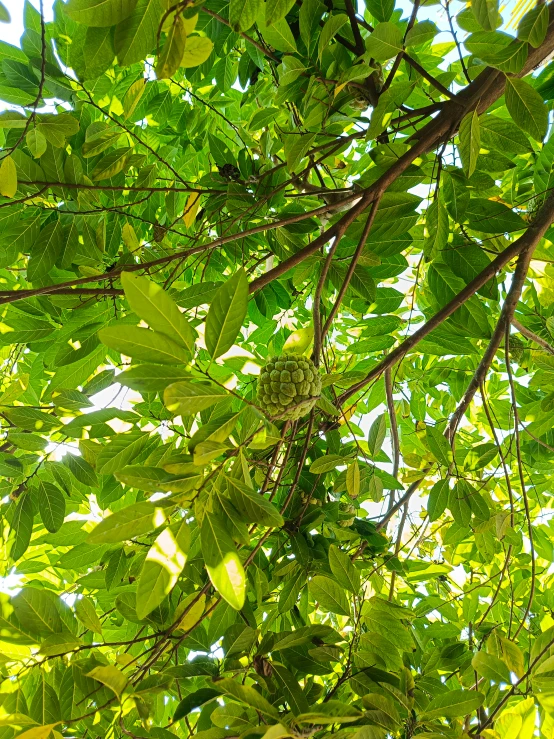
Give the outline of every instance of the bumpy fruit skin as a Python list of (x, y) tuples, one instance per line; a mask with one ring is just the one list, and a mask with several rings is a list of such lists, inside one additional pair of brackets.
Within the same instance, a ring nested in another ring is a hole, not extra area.
[(288, 353), (277, 356), (271, 357), (263, 368), (258, 381), (258, 402), (261, 408), (271, 416), (287, 420), (295, 420), (305, 415), (314, 407), (321, 392), (321, 378), (315, 366), (308, 358), (295, 354)]

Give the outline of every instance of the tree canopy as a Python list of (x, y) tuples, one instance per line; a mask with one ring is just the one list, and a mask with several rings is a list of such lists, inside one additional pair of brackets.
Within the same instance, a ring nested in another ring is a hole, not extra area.
[(554, 737), (554, 621), (552, 488), (554, 476), (554, 134), (549, 135), (554, 89), (554, 8), (540, 2), (501, 11), (498, 0), (413, 0), (324, 0), (55, 0), (52, 20), (26, 0), (20, 44), (0, 43), (0, 424), (2, 591), (0, 595), (0, 739), (124, 739), (325, 739), (479, 739)]

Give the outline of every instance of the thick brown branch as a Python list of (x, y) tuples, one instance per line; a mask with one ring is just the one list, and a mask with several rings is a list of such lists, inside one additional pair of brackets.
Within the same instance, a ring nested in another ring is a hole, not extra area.
[(364, 379), (354, 385), (346, 391), (336, 401), (342, 403), (382, 374), (388, 367), (392, 367), (396, 363), (450, 316), (515, 257), (527, 249), (532, 250), (539, 242), (554, 219), (554, 194), (547, 199), (537, 215), (536, 219), (526, 232), (499, 255), (457, 295), (421, 327), (388, 354), (386, 358), (373, 368)]
[(378, 522), (376, 527), (378, 532), (385, 527), (397, 511), (403, 506), (408, 503), (413, 494), (416, 492), (424, 478), (423, 476), (422, 478), (415, 481), (408, 487), (406, 491), (396, 503), (388, 509), (387, 513)]
[(345, 0), (345, 7), (350, 23), (355, 42), (357, 56), (362, 56), (365, 51), (365, 44), (361, 34), (358, 22), (356, 16), (356, 12), (352, 2), (352, 0)]
[[(390, 367), (385, 372), (385, 388), (391, 435), (391, 442), (393, 457), (393, 468), (392, 473), (393, 477), (397, 477), (400, 460), (400, 445), (397, 418), (394, 404), (392, 374)], [(391, 506), (394, 502), (394, 493), (391, 497)]]
[(150, 187), (152, 186), (139, 187), (131, 185), (123, 185), (119, 186), (111, 185), (98, 185), (82, 183), (78, 183), (31, 181), (19, 180), (20, 185), (45, 187), (58, 187), (75, 190), (112, 191), (154, 192), (196, 192), (202, 194), (216, 193), (220, 194), (227, 191), (224, 189), (212, 189), (189, 187), (168, 186), (158, 187)]
[(512, 318), (511, 324), (523, 335), (538, 345), (550, 354), (554, 355), (554, 347), (541, 337), (526, 327), (516, 319)]
[(181, 260), (193, 255), (204, 252), (246, 237), (252, 235), (302, 221), (307, 218), (328, 212), (332, 207), (326, 205), (314, 210), (296, 214), (270, 223), (265, 223), (240, 232), (226, 235), (206, 244), (175, 252), (148, 262), (123, 265), (103, 274), (78, 278), (62, 283), (29, 289), (0, 291), (0, 304), (10, 303), (39, 295), (62, 293), (69, 288), (94, 282), (113, 279), (117, 277), (124, 271), (147, 271), (151, 268), (171, 263), (176, 260)]
[(510, 289), (504, 302), (499, 319), (487, 348), (458, 406), (452, 415), (445, 433), (447, 439), (452, 440), (460, 422), (470, 405), (477, 390), (484, 382), (492, 363), (509, 327), (522, 292), (534, 248), (538, 241), (531, 243), (520, 253)]
[(425, 79), (438, 91), (450, 99), (455, 100), (457, 96), (447, 88), (428, 72), (411, 56), (404, 52), (400, 52), (408, 65), (410, 66)]

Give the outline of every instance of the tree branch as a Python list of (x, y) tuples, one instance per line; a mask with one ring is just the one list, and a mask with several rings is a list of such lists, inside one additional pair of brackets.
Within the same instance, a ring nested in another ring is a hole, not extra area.
[(526, 327), (516, 319), (512, 318), (512, 324), (519, 332), (538, 345), (550, 354), (554, 355), (554, 347), (551, 345), (544, 339)]
[(357, 56), (362, 56), (365, 52), (365, 44), (361, 34), (352, 0), (345, 0), (345, 7), (350, 23), (355, 42), (356, 49), (355, 52)]
[(477, 390), (484, 382), (489, 369), (510, 325), (518, 302), (520, 298), (529, 267), (533, 251), (538, 242), (538, 238), (535, 243), (531, 243), (520, 253), (510, 289), (504, 302), (499, 319), (490, 342), (458, 406), (452, 415), (444, 435), (452, 441), (462, 417), (467, 410)]
[(354, 385), (337, 398), (337, 403), (342, 403), (382, 374), (388, 367), (392, 367), (396, 363), (450, 316), (514, 258), (527, 249), (532, 252), (554, 220), (554, 194), (551, 194), (538, 212), (535, 220), (524, 234), (501, 253), (478, 275), (471, 281), (460, 292), (421, 327), (394, 349), (377, 365), (368, 374), (364, 379)]

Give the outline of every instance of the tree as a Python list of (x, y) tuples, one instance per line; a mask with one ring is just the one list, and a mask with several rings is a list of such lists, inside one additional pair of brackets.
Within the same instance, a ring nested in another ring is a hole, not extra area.
[[(554, 271), (554, 137), (547, 138), (554, 91), (554, 9), (542, 3), (501, 18), (497, 0), (472, 0), (471, 6), (367, 0), (365, 8), (348, 0), (182, 0), (56, 0), (52, 23), (26, 0), (20, 46), (0, 42), (0, 120), (1, 440), (3, 577), (0, 628), (0, 738), (118, 737), (223, 739), (230, 737), (450, 738), (525, 739), (554, 732), (551, 486), (554, 468)], [(295, 413), (274, 411), (290, 397), (304, 385)]]

